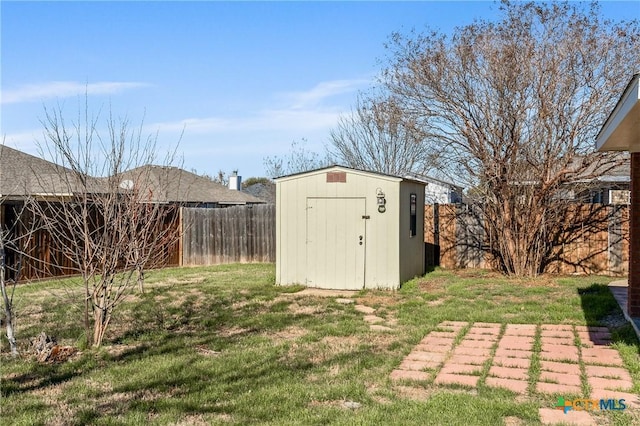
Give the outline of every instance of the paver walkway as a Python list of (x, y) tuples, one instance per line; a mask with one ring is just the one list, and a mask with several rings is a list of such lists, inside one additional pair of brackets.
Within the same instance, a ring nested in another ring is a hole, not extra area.
[[(563, 325), (498, 324), (494, 323), (445, 321), (425, 337), (405, 358), (391, 374), (391, 379), (404, 380), (432, 381), (437, 385), (459, 385), (475, 387), (481, 384), (490, 387), (507, 389), (518, 394), (525, 395), (533, 393), (556, 394), (565, 398), (608, 399), (624, 399), (628, 408), (640, 407), (639, 396), (629, 392), (634, 384), (616, 349), (610, 347), (611, 335), (607, 327), (594, 327)], [(578, 414), (563, 418), (563, 410), (540, 409), (541, 420), (550, 419), (550, 423), (570, 420)], [(589, 424), (589, 419), (580, 414), (582, 420)], [(532, 358), (536, 363), (538, 368), (532, 368)]]

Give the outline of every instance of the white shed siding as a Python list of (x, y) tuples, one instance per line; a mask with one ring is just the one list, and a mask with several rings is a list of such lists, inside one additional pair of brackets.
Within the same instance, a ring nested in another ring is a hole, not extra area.
[[(422, 272), (424, 259), (422, 242), (419, 247), (416, 241), (421, 241), (423, 232), (424, 185), (406, 182), (399, 178), (338, 167), (334, 167), (277, 179), (276, 254), (276, 282), (283, 285), (296, 283), (328, 288), (362, 288), (358, 273), (352, 271), (359, 263), (359, 235), (363, 233), (364, 283), (367, 288), (398, 288), (404, 276), (412, 277)], [(408, 197), (410, 192), (417, 192), (419, 205), (417, 238), (409, 239)], [(346, 172), (346, 182), (327, 182), (327, 172)], [(406, 205), (406, 224), (404, 232), (407, 241), (399, 237), (402, 202)], [(379, 213), (376, 195), (379, 189), (384, 193), (387, 201), (385, 213)], [(309, 217), (309, 207), (324, 210), (328, 222), (320, 224), (318, 216)], [(406, 256), (418, 262), (418, 266), (406, 267), (401, 271), (401, 256)], [(321, 227), (327, 237), (320, 242), (315, 228), (309, 231), (310, 222), (313, 227)], [(406, 194), (406, 200), (401, 200), (401, 185), (409, 184)], [(405, 253), (401, 254), (401, 244), (406, 244)], [(309, 236), (316, 240), (308, 244)], [(335, 212), (326, 211), (331, 207)]]
[[(424, 186), (414, 182), (404, 181), (400, 186), (400, 205), (401, 209), (400, 214), (399, 245), (400, 249), (399, 253), (400, 261), (400, 274), (399, 279), (401, 283), (406, 281), (414, 277), (424, 274), (424, 213), (425, 195)], [(417, 211), (416, 212), (416, 235), (410, 236), (410, 194), (416, 194)]]

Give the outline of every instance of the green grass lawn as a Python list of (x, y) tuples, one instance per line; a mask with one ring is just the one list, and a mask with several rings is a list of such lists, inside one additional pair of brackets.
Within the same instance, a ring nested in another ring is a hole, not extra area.
[[(83, 349), (82, 302), (75, 295), (82, 290), (72, 279), (21, 285), (16, 294), (18, 337), (25, 355), (15, 361), (9, 357), (6, 339), (2, 340), (0, 419), (16, 425), (153, 424), (163, 425), (256, 424), (341, 424), (500, 425), (539, 424), (538, 409), (555, 405), (551, 396), (534, 394), (525, 397), (481, 386), (473, 390), (422, 383), (396, 383), (388, 377), (412, 348), (441, 322), (447, 320), (545, 324), (614, 325), (614, 341), (632, 375), (635, 393), (640, 393), (640, 346), (630, 326), (619, 323), (621, 312), (606, 286), (611, 277), (544, 277), (533, 279), (515, 279), (484, 271), (453, 272), (438, 270), (404, 285), (400, 292), (362, 291), (351, 297), (359, 304), (370, 305), (393, 331), (373, 331), (352, 304), (342, 304), (333, 297), (294, 294), (303, 287), (275, 287), (272, 263), (163, 270), (148, 273), (146, 294), (132, 294), (116, 314), (102, 349)], [(61, 343), (78, 347), (82, 351), (64, 363), (40, 364), (26, 353), (30, 340), (43, 330)], [(640, 419), (633, 411), (598, 417), (612, 424), (633, 424)]]

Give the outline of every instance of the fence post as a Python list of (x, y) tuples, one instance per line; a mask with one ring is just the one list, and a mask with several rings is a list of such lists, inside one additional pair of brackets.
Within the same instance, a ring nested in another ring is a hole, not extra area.
[(609, 273), (618, 274), (623, 273), (623, 246), (622, 223), (622, 219), (621, 206), (615, 205), (609, 207), (613, 210), (609, 216), (608, 225), (608, 265)]

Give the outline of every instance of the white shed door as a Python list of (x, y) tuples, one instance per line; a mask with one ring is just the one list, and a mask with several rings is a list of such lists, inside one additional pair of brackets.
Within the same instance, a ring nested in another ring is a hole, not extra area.
[(307, 284), (313, 287), (337, 289), (363, 289), (365, 282), (365, 249), (366, 245), (365, 224), (366, 204), (364, 198), (307, 198), (307, 236), (306, 240), (307, 278)]

